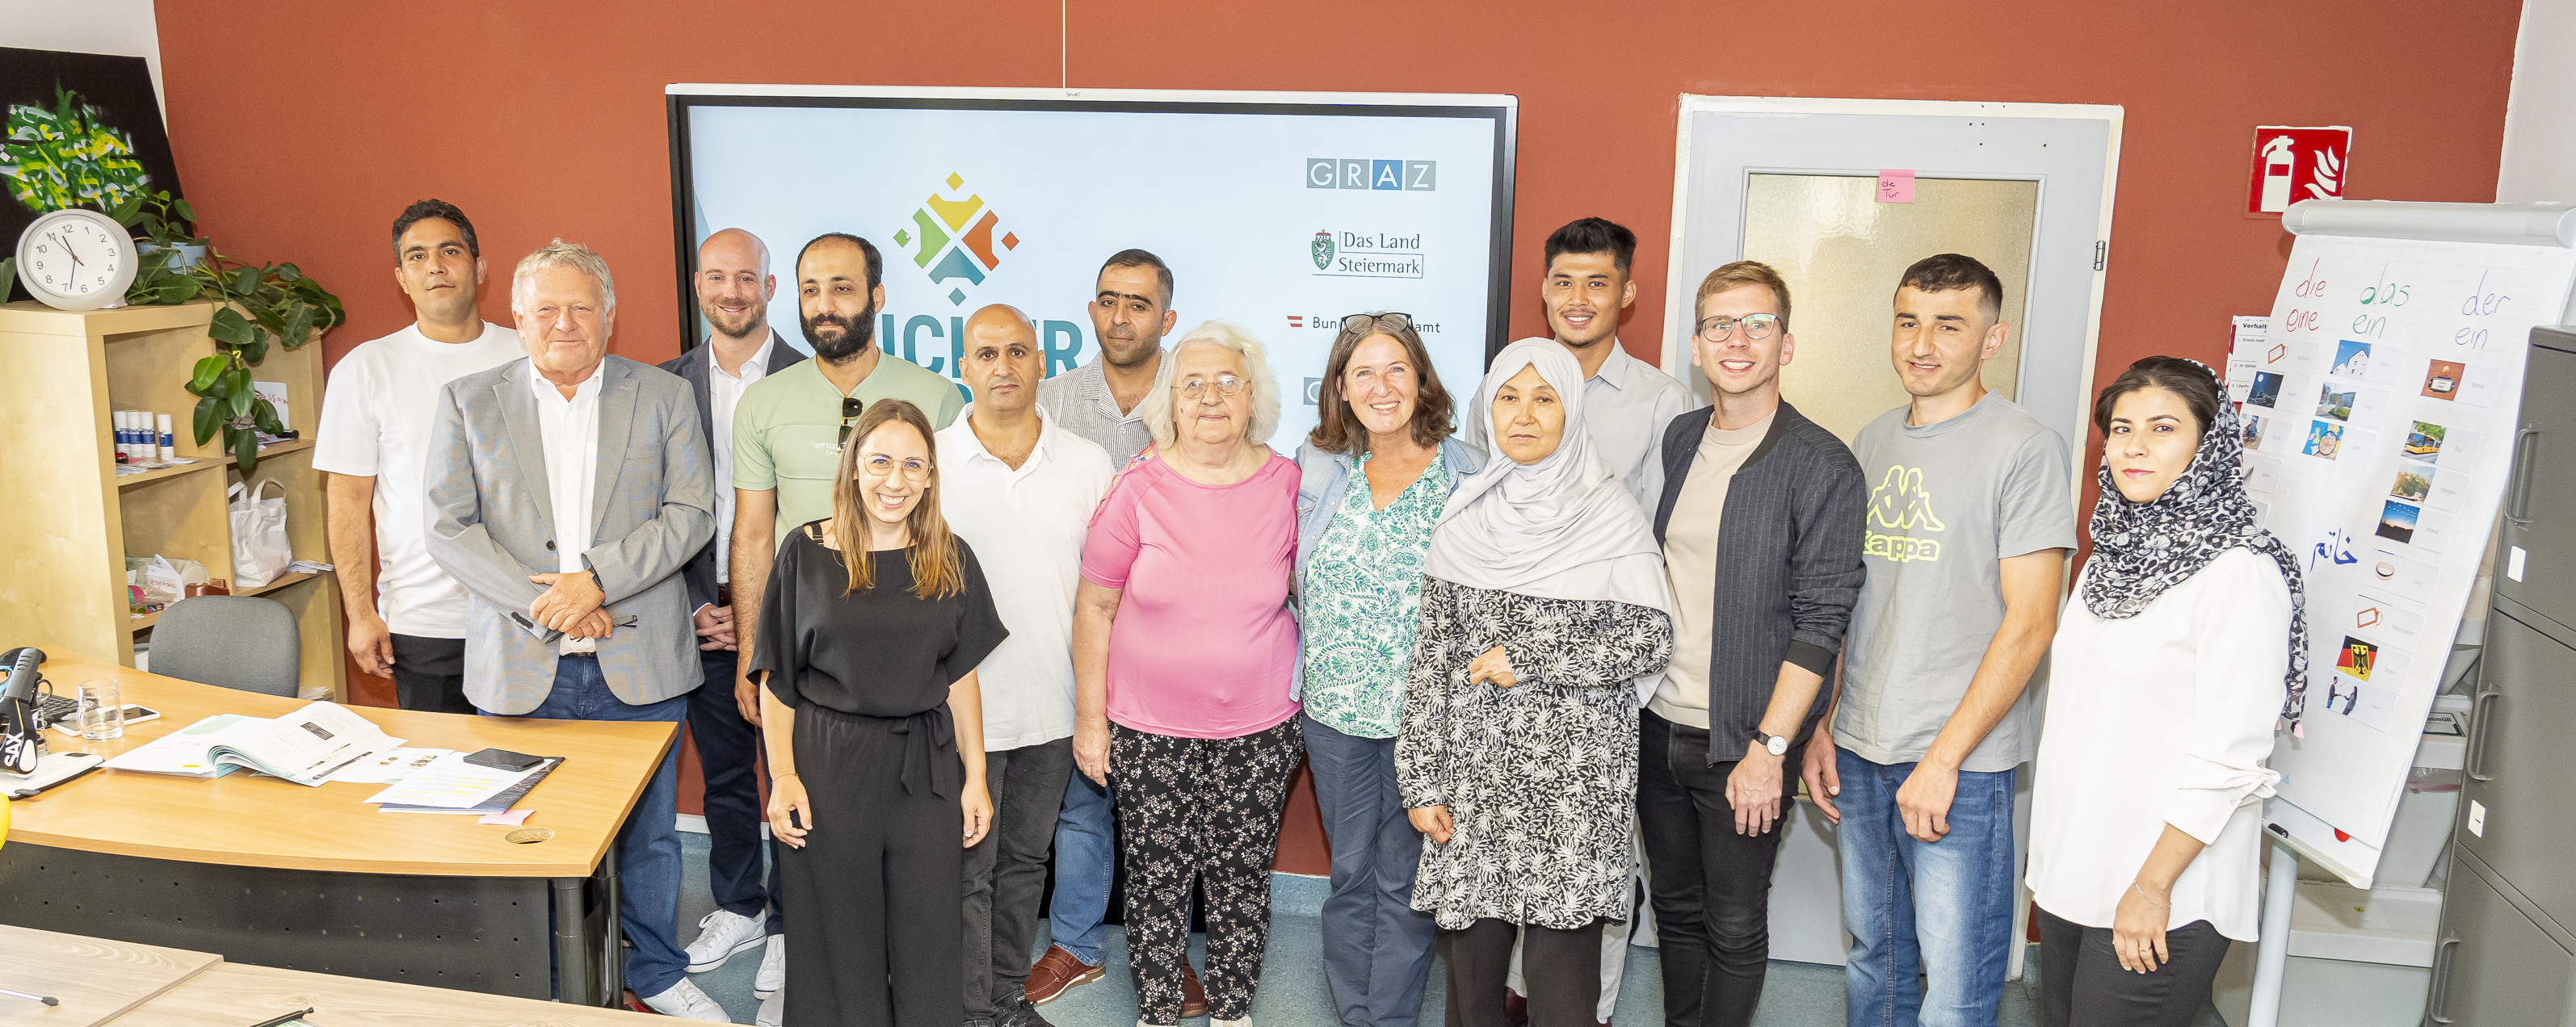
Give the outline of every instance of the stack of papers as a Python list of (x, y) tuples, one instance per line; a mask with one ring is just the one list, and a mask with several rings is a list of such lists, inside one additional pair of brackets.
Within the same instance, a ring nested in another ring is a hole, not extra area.
[(236, 765), (308, 786), (318, 786), (345, 766), (400, 746), (403, 740), (387, 736), (373, 724), (336, 703), (315, 702), (279, 718), (267, 719), (227, 714), (215, 715), (107, 761), (108, 768), (209, 778), (225, 775)]
[(486, 814), (504, 812), (562, 762), (560, 758), (550, 758), (538, 766), (524, 771), (508, 771), (466, 763), (462, 754), (450, 752), (409, 773), (396, 783), (365, 801), (379, 806), (380, 812), (404, 812), (458, 814)]

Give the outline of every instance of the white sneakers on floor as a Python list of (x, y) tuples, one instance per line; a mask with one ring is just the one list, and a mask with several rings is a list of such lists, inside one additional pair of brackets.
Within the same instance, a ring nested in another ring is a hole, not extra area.
[(769, 993), (763, 998), (756, 1014), (755, 1027), (783, 1027), (783, 989)]
[(696, 1021), (731, 1023), (730, 1017), (724, 1010), (693, 983), (684, 977), (669, 989), (655, 995), (643, 997), (642, 1001), (651, 1009), (666, 1016)]
[(784, 973), (784, 934), (767, 936), (766, 949), (754, 981), (754, 995), (765, 1000), (763, 1009), (767, 1008), (766, 1000), (770, 1000), (783, 989)]
[(687, 974), (705, 973), (721, 967), (731, 956), (763, 945), (766, 935), (767, 910), (763, 909), (753, 916), (743, 916), (718, 908), (699, 921), (700, 934), (686, 946)]

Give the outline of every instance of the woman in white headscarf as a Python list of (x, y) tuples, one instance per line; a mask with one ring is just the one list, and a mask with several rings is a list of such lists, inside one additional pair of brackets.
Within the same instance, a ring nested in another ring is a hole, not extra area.
[(1572, 355), (1550, 340), (1530, 340), (1507, 347), (1494, 361), (1469, 413), (1491, 426), (1485, 468), (1462, 481), (1445, 508), (1425, 560), (1426, 581), (1396, 754), (1399, 789), (1412, 821), (1427, 837), (1412, 901), (1450, 935), (1448, 1021), (1458, 1027), (1502, 1027), (1503, 988), (1515, 936), (1526, 930), (1524, 972), (1532, 1027), (1592, 1027), (1598, 995), (1601, 927), (1630, 916), (1638, 708), (1658, 680), (1672, 649), (1671, 605), (1660, 553), (1646, 518), (1589, 442), (1583, 428), (1584, 378)]

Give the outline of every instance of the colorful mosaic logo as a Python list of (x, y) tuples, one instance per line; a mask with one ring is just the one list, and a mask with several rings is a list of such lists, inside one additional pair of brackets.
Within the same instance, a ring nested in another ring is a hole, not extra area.
[[(933, 284), (961, 279), (966, 286), (979, 285), (997, 266), (1002, 252), (1016, 248), (1019, 240), (1014, 232), (995, 237), (999, 217), (988, 209), (978, 194), (954, 200), (934, 192), (912, 215), (913, 227), (895, 232), (892, 238), (898, 245), (912, 250), (915, 266), (926, 269)], [(945, 179), (946, 193), (952, 196), (963, 191), (965, 180), (954, 172)], [(962, 306), (968, 295), (962, 286), (953, 286), (946, 295), (953, 305)]]

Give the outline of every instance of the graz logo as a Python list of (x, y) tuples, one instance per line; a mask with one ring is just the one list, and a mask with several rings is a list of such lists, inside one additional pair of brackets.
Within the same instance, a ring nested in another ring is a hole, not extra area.
[(1311, 189), (1373, 190), (1381, 191), (1435, 191), (1437, 187), (1437, 161), (1389, 159), (1307, 158), (1305, 162), (1305, 187)]
[(1336, 251), (1334, 237), (1330, 231), (1319, 231), (1315, 235), (1310, 246), (1312, 259), (1319, 271), (1328, 268)]
[[(913, 249), (912, 261), (917, 267), (927, 269), (930, 282), (937, 283), (958, 279), (971, 286), (979, 284), (997, 267), (1001, 251), (1014, 249), (1019, 241), (1015, 233), (1004, 233), (997, 241), (994, 234), (999, 222), (978, 194), (950, 200), (934, 192), (912, 215), (912, 228), (896, 231), (891, 238), (900, 246)], [(952, 195), (963, 191), (963, 178), (952, 172), (943, 182)], [(954, 286), (945, 294), (954, 305), (962, 305), (967, 296), (963, 288)]]

